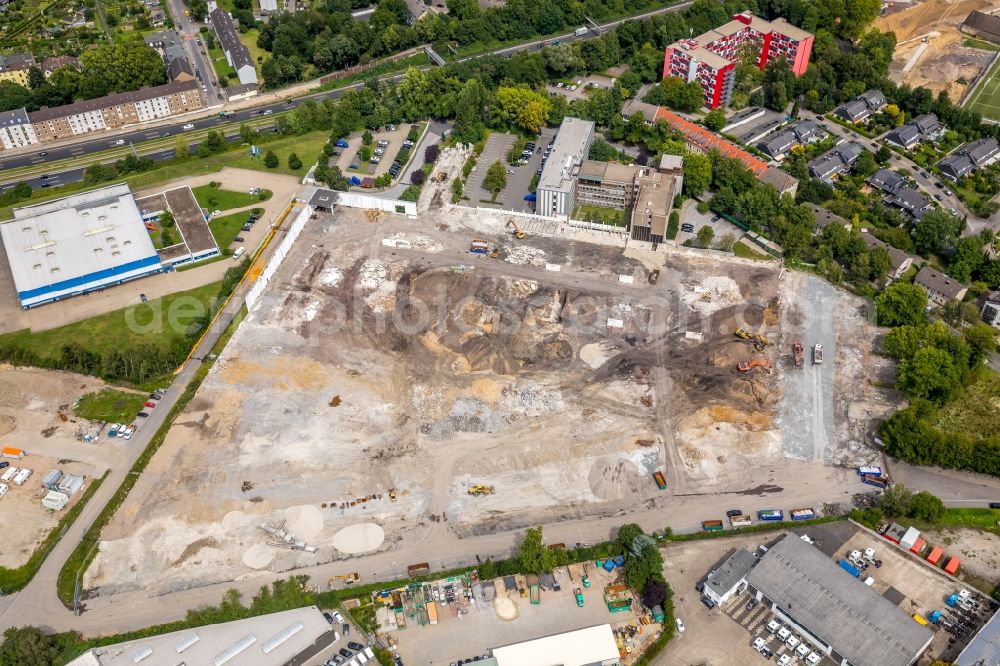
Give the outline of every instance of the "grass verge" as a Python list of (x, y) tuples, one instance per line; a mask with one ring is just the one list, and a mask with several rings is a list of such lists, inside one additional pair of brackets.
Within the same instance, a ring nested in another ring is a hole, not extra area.
[(368, 80), (374, 77), (378, 77), (399, 72), (403, 72), (410, 67), (423, 67), (431, 64), (426, 53), (421, 53), (393, 62), (386, 62), (355, 74), (327, 82), (310, 92), (318, 92), (336, 89)]
[(756, 261), (771, 261), (772, 257), (762, 253), (757, 252), (750, 248), (745, 243), (738, 242), (733, 245), (733, 254), (738, 257), (755, 260)]
[(212, 218), (209, 222), (209, 227), (220, 250), (225, 250), (229, 245), (233, 243), (234, 239), (239, 233), (249, 217), (249, 212), (242, 212), (216, 218)]
[(122, 423), (129, 423), (141, 409), (147, 399), (144, 393), (127, 392), (111, 388), (106, 388), (98, 392), (89, 393), (82, 396), (74, 403), (73, 410), (76, 415), (89, 420)]
[[(96, 554), (101, 532), (125, 500), (141, 474), (165, 439), (176, 417), (183, 411), (194, 396), (213, 365), (207, 360), (200, 365), (191, 382), (187, 385), (167, 416), (142, 453), (137, 459), (122, 483), (100, 513), (61, 568), (57, 581), (57, 593), (60, 599), (68, 608), (72, 609), (76, 578), (79, 571), (82, 580), (83, 575)], [(220, 353), (246, 314), (244, 307), (232, 321), (211, 351), (216, 355)]]
[(969, 37), (966, 37), (963, 41), (963, 46), (987, 51), (995, 51), (999, 49), (997, 45), (987, 41)]
[(0, 593), (5, 594), (10, 594), (24, 588), (31, 580), (49, 553), (59, 540), (64, 532), (74, 522), (93, 495), (101, 485), (107, 476), (107, 471), (102, 477), (93, 479), (79, 501), (71, 507), (40, 545), (34, 551), (26, 564), (15, 569), (0, 568)]
[(108, 350), (133, 348), (148, 342), (158, 342), (166, 335), (172, 335), (176, 330), (191, 325), (212, 308), (221, 283), (215, 282), (198, 288), (173, 294), (56, 328), (34, 333), (27, 329), (0, 336), (0, 347), (16, 347), (30, 351), (44, 359), (58, 359), (63, 347), (72, 343), (80, 344), (87, 351), (102, 354)]
[(246, 207), (271, 198), (272, 192), (268, 190), (262, 190), (261, 194), (256, 196), (248, 193), (220, 189), (209, 184), (191, 189), (199, 205), (211, 211), (216, 209), (223, 210)]

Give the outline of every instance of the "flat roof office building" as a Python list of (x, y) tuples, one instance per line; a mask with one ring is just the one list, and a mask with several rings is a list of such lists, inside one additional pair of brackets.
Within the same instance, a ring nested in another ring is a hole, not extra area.
[(536, 211), (540, 216), (568, 218), (572, 213), (575, 202), (575, 190), (579, 168), (588, 155), (593, 138), (594, 130), (594, 122), (575, 118), (568, 117), (563, 120), (555, 140), (552, 151), (540, 176), (536, 192), (537, 196)]

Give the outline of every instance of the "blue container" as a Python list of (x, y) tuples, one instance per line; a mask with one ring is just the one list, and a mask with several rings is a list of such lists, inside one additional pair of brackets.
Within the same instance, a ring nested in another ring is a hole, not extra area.
[(845, 560), (840, 560), (838, 563), (841, 568), (856, 578), (860, 577), (861, 574), (859, 570)]

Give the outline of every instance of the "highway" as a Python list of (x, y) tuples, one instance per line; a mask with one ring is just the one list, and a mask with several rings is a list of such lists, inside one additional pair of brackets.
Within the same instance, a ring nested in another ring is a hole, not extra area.
[[(254, 107), (233, 111), (230, 117), (224, 119), (217, 116), (222, 107), (217, 106), (212, 114), (195, 119), (187, 117), (170, 124), (151, 127), (133, 126), (117, 132), (104, 133), (96, 137), (84, 139), (77, 143), (46, 148), (44, 144), (33, 146), (33, 150), (16, 154), (0, 159), (0, 189), (24, 180), (36, 189), (42, 187), (43, 165), (50, 162), (78, 158), (94, 153), (124, 146), (132, 146), (141, 155), (145, 154), (141, 144), (148, 141), (180, 136), (195, 130), (224, 129), (235, 130), (240, 124), (259, 117), (291, 110), (306, 100), (337, 99), (350, 90), (361, 88), (365, 83), (359, 82), (338, 89), (311, 94), (288, 100), (274, 101)], [(210, 62), (201, 56), (200, 49), (195, 40), (199, 39), (196, 26), (184, 16), (182, 0), (167, 0), (179, 26), (183, 24), (190, 31), (182, 34), (185, 47), (191, 55), (192, 61), (202, 72), (210, 86), (215, 74)], [(594, 32), (579, 37), (572, 33), (502, 48), (484, 54), (458, 59), (462, 62), (492, 55), (508, 56), (518, 52), (536, 50), (556, 40), (566, 43), (593, 38)], [(46, 179), (50, 187), (76, 182), (82, 179), (82, 168), (73, 166), (60, 170), (54, 169), (47, 174), (58, 178)], [(691, 0), (636, 16), (600, 25), (601, 32), (611, 29), (628, 20), (641, 20), (657, 14), (682, 10), (691, 5)], [(5, 171), (21, 167), (38, 167), (38, 174), (26, 179), (22, 174), (6, 175)], [(170, 159), (173, 155), (173, 146), (169, 151), (160, 147), (149, 156), (156, 160)], [(399, 81), (402, 77), (402, 73), (384, 76), (381, 80)], [(209, 95), (213, 96), (214, 88), (209, 87)], [(210, 98), (205, 106), (210, 106), (214, 100)], [(180, 7), (178, 15), (173, 5)]]

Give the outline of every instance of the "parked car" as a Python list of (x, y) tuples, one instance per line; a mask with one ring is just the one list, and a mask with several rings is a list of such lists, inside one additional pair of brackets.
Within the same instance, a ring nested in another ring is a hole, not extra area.
[(334, 623), (334, 619), (332, 615), (328, 612), (324, 612), (323, 615), (329, 624), (333, 624)]
[(242, 226), (242, 231), (247, 232), (251, 231), (253, 226), (249, 223), (247, 223)]
[(11, 464), (7, 461), (0, 461), (0, 469), (2, 469), (7, 467)]
[(362, 651), (365, 647), (357, 642), (351, 641), (347, 643), (348, 647), (356, 651)]
[(686, 223), (681, 225), (681, 231), (689, 233), (693, 233), (694, 231), (694, 226), (688, 223)]
[(338, 653), (346, 658), (351, 658), (353, 654), (354, 653), (345, 648), (341, 648)]
[(149, 414), (148, 413), (144, 411), (140, 411), (137, 415), (137, 417), (145, 418), (149, 416)]
[(244, 238), (241, 236), (237, 236), (232, 240), (237, 243), (242, 243), (244, 242)]
[(685, 626), (681, 618), (675, 618), (675, 624), (678, 632), (683, 634), (685, 630)]
[(48, 155), (48, 152), (46, 151), (41, 151), (37, 153), (39, 157), (44, 157)]
[(935, 193), (934, 196), (934, 198), (940, 202), (943, 201), (944, 197), (939, 193)]
[[(346, 623), (343, 623), (342, 628), (343, 628), (343, 632), (345, 637), (349, 635), (351, 629), (350, 624)], [(335, 615), (339, 615), (339, 613), (335, 613)], [(343, 619), (341, 616), (341, 620)]]
[(263, 111), (263, 115), (271, 115), (273, 112), (274, 111), (270, 109)]
[(726, 512), (726, 516), (729, 517), (734, 517), (743, 515), (743, 514), (742, 510), (738, 509), (731, 509)]
[(333, 616), (336, 622), (340, 623), (344, 623), (344, 618), (340, 612), (338, 611), (333, 611)]
[(988, 506), (992, 509), (1000, 509), (1000, 502), (990, 502)]
[(126, 440), (132, 439), (131, 438), (135, 432), (135, 426), (131, 426), (126, 429), (124, 436)]

